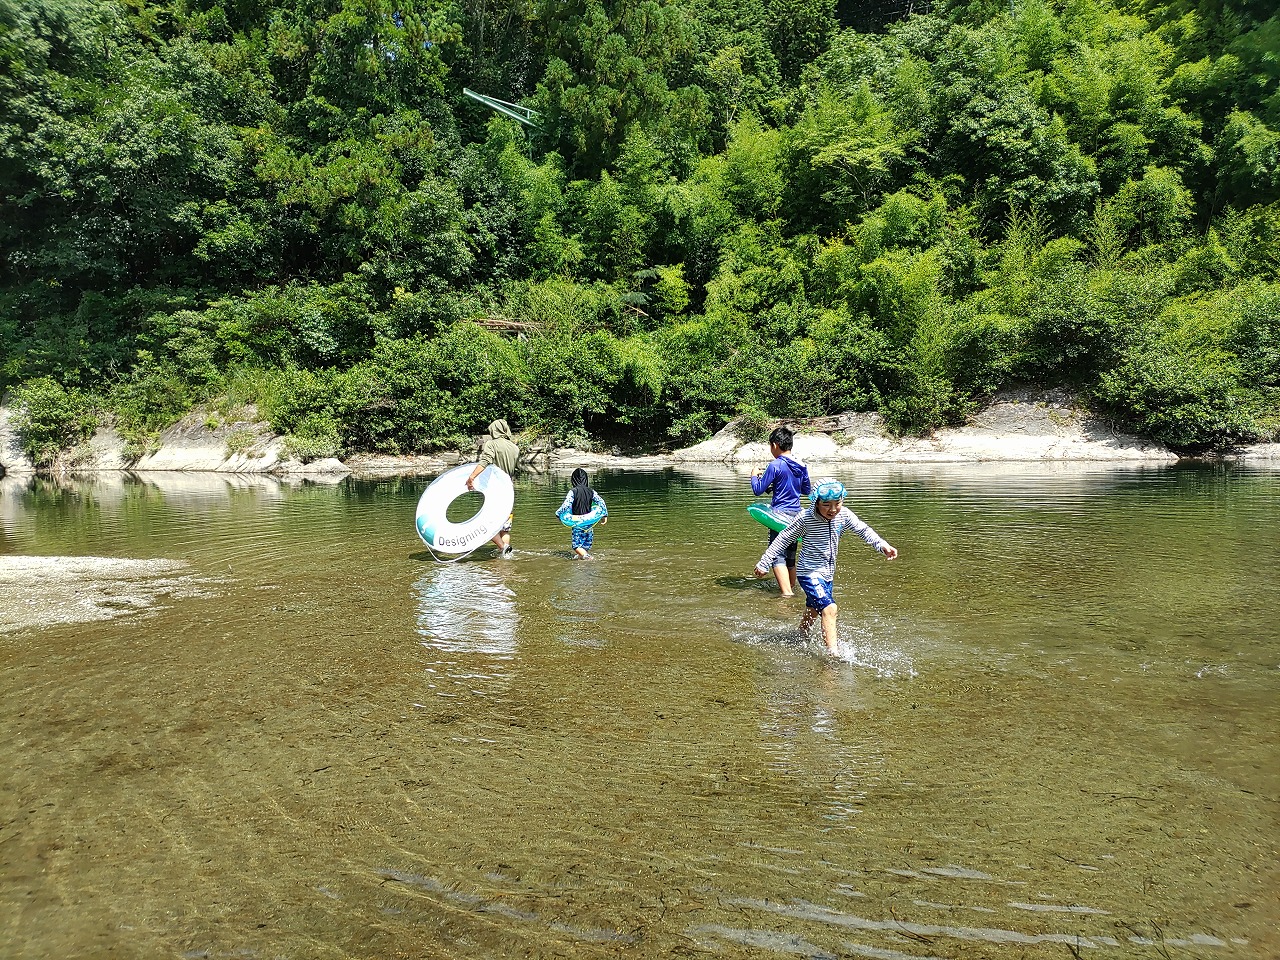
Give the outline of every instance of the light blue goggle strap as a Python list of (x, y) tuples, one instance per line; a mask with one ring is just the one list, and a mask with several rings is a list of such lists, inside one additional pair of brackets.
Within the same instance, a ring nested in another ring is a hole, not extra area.
[(845, 487), (839, 481), (832, 479), (827, 479), (819, 482), (814, 491), (812, 497), (813, 501), (832, 501), (844, 499), (846, 494)]

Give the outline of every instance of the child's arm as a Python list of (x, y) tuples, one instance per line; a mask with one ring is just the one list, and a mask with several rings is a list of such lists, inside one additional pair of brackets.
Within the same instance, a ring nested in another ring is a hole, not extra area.
[(845, 529), (854, 531), (869, 545), (890, 560), (895, 559), (898, 554), (897, 550), (880, 536), (854, 513), (846, 508)]
[(757, 472), (752, 475), (751, 482), (753, 493), (758, 496), (762, 495), (767, 492), (776, 479), (775, 461), (770, 463), (762, 473)]
[(598, 505), (598, 506), (603, 512), (600, 523), (607, 523), (608, 515), (608, 509), (603, 498), (593, 491), (593, 509)]
[(572, 505), (573, 492), (571, 489), (567, 494), (560, 508), (557, 509), (556, 516), (563, 521), (566, 515), (568, 515)]

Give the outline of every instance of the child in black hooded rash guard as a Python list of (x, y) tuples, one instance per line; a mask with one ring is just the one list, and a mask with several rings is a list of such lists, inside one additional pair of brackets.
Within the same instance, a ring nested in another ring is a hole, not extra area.
[[(562, 505), (557, 511), (557, 517), (571, 525), (573, 550), (577, 558), (585, 560), (592, 559), (590, 552), (593, 542), (593, 533), (595, 522), (607, 523), (608, 511), (604, 501), (595, 490), (588, 485), (588, 475), (584, 469), (576, 468), (571, 475), (572, 488), (567, 494)], [(600, 513), (597, 519), (586, 522), (575, 523), (574, 518), (585, 518), (598, 509)]]

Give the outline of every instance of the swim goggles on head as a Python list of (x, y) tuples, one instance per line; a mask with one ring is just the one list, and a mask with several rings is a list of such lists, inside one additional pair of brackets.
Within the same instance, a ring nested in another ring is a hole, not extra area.
[(828, 478), (819, 481), (813, 491), (812, 498), (815, 502), (822, 501), (835, 501), (844, 499), (846, 495), (845, 487), (837, 480)]

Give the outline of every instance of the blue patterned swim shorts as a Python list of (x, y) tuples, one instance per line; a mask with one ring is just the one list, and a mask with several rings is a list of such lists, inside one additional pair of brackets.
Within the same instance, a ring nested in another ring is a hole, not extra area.
[(594, 525), (582, 527), (572, 529), (572, 544), (575, 549), (580, 548), (590, 550), (593, 543), (593, 535)]
[(833, 581), (824, 580), (816, 576), (810, 575), (797, 577), (798, 582), (806, 596), (806, 607), (819, 611), (834, 603), (833, 588)]

